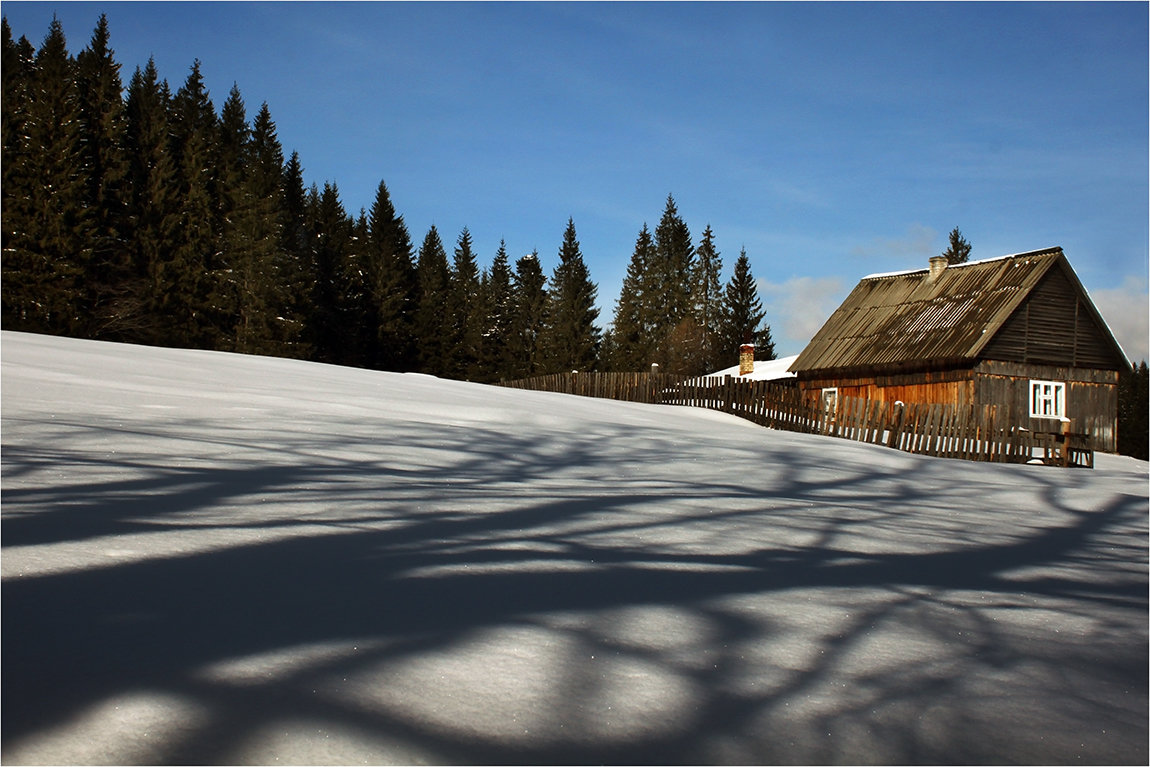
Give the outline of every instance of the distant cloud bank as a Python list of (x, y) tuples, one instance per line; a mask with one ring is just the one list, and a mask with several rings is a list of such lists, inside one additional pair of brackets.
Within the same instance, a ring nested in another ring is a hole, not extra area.
[(778, 356), (787, 356), (799, 353), (842, 301), (848, 291), (840, 279), (833, 277), (814, 278), (797, 277), (778, 284), (759, 279), (758, 286), (766, 314), (766, 322), (770, 325)]
[(1090, 291), (1091, 298), (1105, 319), (1115, 337), (1132, 363), (1137, 364), (1142, 361), (1150, 359), (1150, 295), (1144, 278), (1128, 275), (1119, 287), (1112, 289)]

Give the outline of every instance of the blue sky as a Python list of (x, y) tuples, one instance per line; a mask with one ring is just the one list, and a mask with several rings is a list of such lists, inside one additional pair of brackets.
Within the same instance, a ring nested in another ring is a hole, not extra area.
[(299, 151), (308, 183), (336, 182), (350, 214), (370, 205), (379, 181), (384, 180), (417, 245), (434, 223), (450, 248), (465, 225), (486, 267), (504, 238), (513, 259), (538, 248), (546, 272), (553, 269), (568, 217), (572, 217), (608, 324), (639, 229), (658, 222), (670, 193), (695, 237), (710, 223), (728, 275), (741, 247), (748, 251), (780, 355), (797, 353), (859, 278), (870, 273), (920, 267), (946, 247), (947, 232), (959, 225), (977, 259), (1060, 245), (1132, 359), (1148, 357), (1148, 92), (1147, 3), (341, 3), (7, 2), (1, 7), (14, 32), (39, 46), (55, 13), (75, 54), (85, 47), (101, 11), (106, 14), (125, 84), (150, 55), (175, 91), (197, 57), (217, 110), (235, 82), (252, 116), (267, 101), (286, 152)]

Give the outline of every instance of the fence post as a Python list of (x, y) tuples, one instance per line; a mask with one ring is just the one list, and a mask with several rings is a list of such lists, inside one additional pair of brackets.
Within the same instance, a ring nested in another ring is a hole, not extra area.
[(904, 430), (907, 431), (904, 449), (909, 452), (919, 453), (919, 444), (921, 436), (920, 422), (921, 420), (921, 407), (919, 403), (910, 403), (906, 408), (906, 418), (904, 422)]
[(996, 409), (994, 405), (990, 405), (986, 407), (984, 420), (985, 438), (987, 449), (985, 461), (992, 462), (995, 460), (994, 440), (996, 439), (995, 426), (995, 421)]
[(1061, 463), (1062, 467), (1069, 467), (1070, 463), (1070, 434), (1071, 424), (1069, 420), (1066, 420), (1061, 423), (1062, 443), (1062, 448)]

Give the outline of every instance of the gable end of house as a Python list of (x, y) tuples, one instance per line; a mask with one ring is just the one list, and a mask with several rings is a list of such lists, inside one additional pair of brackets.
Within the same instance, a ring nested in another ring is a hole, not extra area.
[(979, 359), (1102, 370), (1119, 370), (1130, 367), (1125, 354), (1063, 256), (1031, 289), (1024, 300), (987, 340), (978, 354)]

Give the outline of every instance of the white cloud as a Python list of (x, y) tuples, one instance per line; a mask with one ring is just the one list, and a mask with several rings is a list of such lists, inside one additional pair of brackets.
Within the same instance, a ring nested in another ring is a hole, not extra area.
[(1136, 364), (1140, 361), (1150, 359), (1150, 295), (1144, 278), (1128, 275), (1118, 288), (1090, 291), (1090, 296), (1106, 321), (1115, 337), (1132, 363)]
[(846, 288), (840, 279), (835, 277), (796, 277), (779, 284), (759, 279), (758, 286), (766, 314), (766, 322), (770, 325), (778, 356), (786, 356), (799, 353), (842, 301), (846, 294)]

